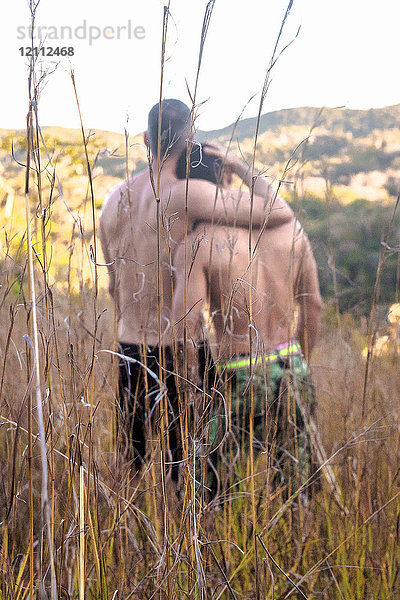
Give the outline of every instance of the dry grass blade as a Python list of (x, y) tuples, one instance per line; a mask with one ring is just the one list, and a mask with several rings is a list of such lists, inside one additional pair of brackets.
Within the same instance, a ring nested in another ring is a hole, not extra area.
[(264, 543), (258, 534), (257, 533), (257, 537), (261, 544), (268, 557), (281, 574), (286, 578), (297, 592), (306, 600), (308, 600), (308, 598), (304, 593), (288, 575), (278, 564), (274, 559), (266, 547)]

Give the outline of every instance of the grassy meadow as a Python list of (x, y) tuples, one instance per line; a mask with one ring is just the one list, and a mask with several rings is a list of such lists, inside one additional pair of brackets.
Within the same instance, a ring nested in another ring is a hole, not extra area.
[[(328, 149), (329, 128), (317, 139), (324, 149), (314, 155), (291, 154), (313, 125), (311, 121), (296, 126), (287, 121), (263, 129), (254, 164), (255, 173), (272, 165), (268, 173), (278, 178), (289, 161), (289, 185), (282, 190), (310, 234), (319, 268), (324, 304), (322, 331), (310, 365), (316, 392), (316, 430), (313, 449), (321, 464), (316, 477), (292, 486), (273, 477), (274, 439), (268, 440), (268, 451), (253, 455), (232, 444), (221, 468), (217, 497), (211, 497), (205, 486), (207, 467), (207, 392), (183, 384), (182, 424), (183, 454), (178, 488), (171, 479), (166, 421), (163, 415), (164, 398), (148, 432), (149, 457), (139, 474), (121, 453), (116, 428), (118, 359), (116, 351), (116, 316), (107, 289), (107, 274), (95, 234), (99, 214), (106, 192), (128, 174), (146, 165), (147, 157), (139, 138), (130, 139), (106, 132), (67, 132), (59, 128), (44, 129), (42, 139), (32, 111), (28, 133), (7, 131), (1, 133), (0, 262), (0, 600), (66, 599), (81, 600), (198, 600), (283, 600), (288, 597), (328, 600), (386, 600), (400, 597), (400, 417), (399, 320), (395, 315), (387, 321), (389, 306), (399, 302), (398, 217), (395, 213), (399, 127), (368, 119), (376, 139), (373, 145), (359, 115), (359, 137), (341, 132), (335, 152)], [(380, 172), (391, 169), (385, 180), (372, 176), (371, 148), (380, 153)], [(361, 173), (374, 192), (366, 201), (352, 179)], [(251, 135), (241, 132), (244, 156), (251, 161)], [(226, 132), (212, 132), (212, 140), (226, 141)], [(289, 387), (284, 402), (294, 403), (295, 392)], [(340, 155), (346, 139), (353, 154)], [(349, 167), (356, 159), (360, 162), (354, 174)], [(224, 392), (226, 405), (230, 407), (230, 390)], [(306, 502), (304, 490), (313, 490)], [(222, 402), (216, 393), (211, 401)], [(392, 146), (380, 142), (390, 138)]]
[[(400, 491), (398, 477), (399, 435), (398, 405), (399, 359), (392, 346), (384, 355), (371, 359), (363, 416), (362, 403), (366, 362), (361, 353), (368, 339), (361, 325), (349, 315), (338, 316), (327, 306), (323, 331), (311, 364), (316, 389), (318, 430), (341, 492), (339, 499), (325, 477), (306, 507), (296, 495), (288, 502), (283, 489), (270, 489), (269, 455), (258, 454), (252, 472), (247, 455), (239, 457), (237, 481), (221, 487), (219, 502), (211, 501), (200, 487), (193, 484), (193, 478), (201, 479), (189, 447), (181, 474), (181, 494), (178, 498), (161, 453), (159, 427), (154, 428), (151, 456), (145, 470), (135, 478), (115, 444), (116, 357), (104, 351), (114, 349), (114, 313), (104, 288), (95, 299), (92, 270), (84, 240), (76, 239), (77, 254), (70, 249), (69, 270), (77, 272), (79, 290), (65, 288), (65, 282), (46, 285), (44, 274), (36, 260), (40, 373), (46, 442), (50, 523), (59, 598), (78, 598), (81, 586), (87, 598), (284, 598), (291, 592), (294, 597), (303, 597), (290, 581), (298, 585), (306, 597), (334, 599), (394, 598), (398, 595)], [(32, 570), (34, 594), (45, 598), (40, 581), (50, 597), (50, 559), (41, 504), (42, 469), (38, 436), (38, 420), (32, 381), (33, 353), (24, 337), (32, 330), (32, 310), (27, 294), (26, 258), (22, 243), (20, 253), (6, 258), (2, 262), (1, 329), (1, 598), (28, 598)], [(249, 473), (255, 473), (252, 487)]]

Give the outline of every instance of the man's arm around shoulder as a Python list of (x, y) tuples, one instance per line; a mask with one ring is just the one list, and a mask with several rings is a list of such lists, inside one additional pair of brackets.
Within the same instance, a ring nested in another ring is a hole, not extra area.
[[(192, 179), (188, 183), (188, 187), (186, 192), (186, 180), (178, 181), (172, 190), (170, 208), (183, 218), (187, 199), (188, 218), (190, 227), (196, 222), (209, 222), (213, 220), (217, 223), (229, 226), (235, 226), (248, 227), (250, 220), (251, 197), (249, 192), (218, 187), (206, 180)], [(274, 196), (272, 189), (266, 188), (268, 192), (265, 197), (253, 193), (252, 221), (254, 227), (258, 228), (264, 226), (268, 228), (279, 226), (290, 221), (294, 218), (293, 212), (287, 203), (278, 196)]]

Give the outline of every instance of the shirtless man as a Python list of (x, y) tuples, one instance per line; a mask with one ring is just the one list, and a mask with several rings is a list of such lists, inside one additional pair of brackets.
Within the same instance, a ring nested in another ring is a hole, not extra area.
[[(120, 409), (118, 419), (125, 421), (126, 428), (119, 427), (120, 434), (125, 433), (124, 451), (128, 451), (138, 468), (145, 458), (147, 430), (146, 417), (152, 410), (159, 385), (137, 361), (145, 365), (166, 384), (170, 409), (168, 419), (172, 426), (169, 430), (169, 443), (173, 460), (177, 460), (178, 430), (176, 423), (178, 411), (174, 377), (166, 372), (173, 371), (173, 326), (175, 321), (173, 303), (173, 254), (184, 238), (186, 227), (189, 232), (195, 222), (210, 221), (248, 226), (251, 193), (238, 190), (219, 189), (209, 181), (190, 179), (186, 190), (186, 180), (178, 180), (176, 172), (178, 157), (185, 151), (190, 133), (190, 112), (187, 106), (178, 100), (163, 100), (159, 140), (159, 104), (150, 110), (145, 141), (153, 157), (150, 167), (134, 175), (112, 190), (105, 202), (100, 219), (99, 234), (109, 275), (109, 291), (116, 306), (118, 325), (118, 340), (122, 354), (135, 360), (129, 362), (121, 358), (119, 374)], [(264, 179), (258, 179), (254, 186), (253, 222), (260, 227), (265, 220), (269, 229), (293, 219), (293, 213), (286, 203), (277, 196), (276, 201), (272, 188)], [(230, 161), (232, 170), (250, 188), (251, 182), (248, 166), (241, 160)], [(171, 476), (177, 477), (176, 469)]]
[[(189, 377), (196, 381), (195, 356), (191, 344), (207, 338), (210, 342), (217, 371), (224, 382), (222, 389), (229, 412), (227, 419), (229, 434), (216, 454), (210, 454), (215, 473), (217, 464), (224, 465), (225, 489), (233, 483), (234, 462), (228, 458), (237, 455), (237, 447), (243, 452), (249, 452), (250, 408), (250, 384), (254, 398), (253, 449), (270, 449), (271, 466), (286, 493), (306, 480), (312, 472), (310, 440), (307, 428), (308, 418), (313, 409), (312, 387), (305, 358), (309, 360), (319, 331), (321, 303), (316, 265), (308, 239), (296, 220), (267, 231), (253, 230), (251, 245), (253, 249), (257, 246), (251, 266), (249, 266), (249, 233), (243, 228), (197, 225), (188, 241), (198, 247), (196, 255), (189, 250), (187, 270), (190, 274), (186, 285), (183, 275), (184, 265), (184, 247), (178, 247), (174, 256), (174, 264), (177, 271), (177, 286), (175, 292), (175, 307), (180, 339), (186, 322)], [(214, 409), (208, 443), (217, 447), (227, 421)], [(202, 316), (205, 303), (211, 317), (207, 320)], [(288, 401), (287, 390), (297, 399), (294, 403)], [(296, 404), (295, 414), (288, 413), (288, 406)], [(298, 313), (297, 324), (293, 323), (296, 309)], [(215, 479), (210, 484), (215, 490)]]

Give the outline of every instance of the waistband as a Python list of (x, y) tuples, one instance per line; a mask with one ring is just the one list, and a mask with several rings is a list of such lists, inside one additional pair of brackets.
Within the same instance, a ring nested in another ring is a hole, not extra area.
[(243, 359), (239, 356), (235, 359), (227, 363), (217, 365), (217, 370), (233, 370), (250, 367), (250, 364), (254, 365), (258, 365), (266, 363), (272, 363), (276, 362), (280, 359), (292, 356), (302, 356), (301, 346), (297, 341), (293, 340), (292, 341), (278, 345), (271, 352), (271, 353), (250, 358), (250, 356), (243, 356)]

